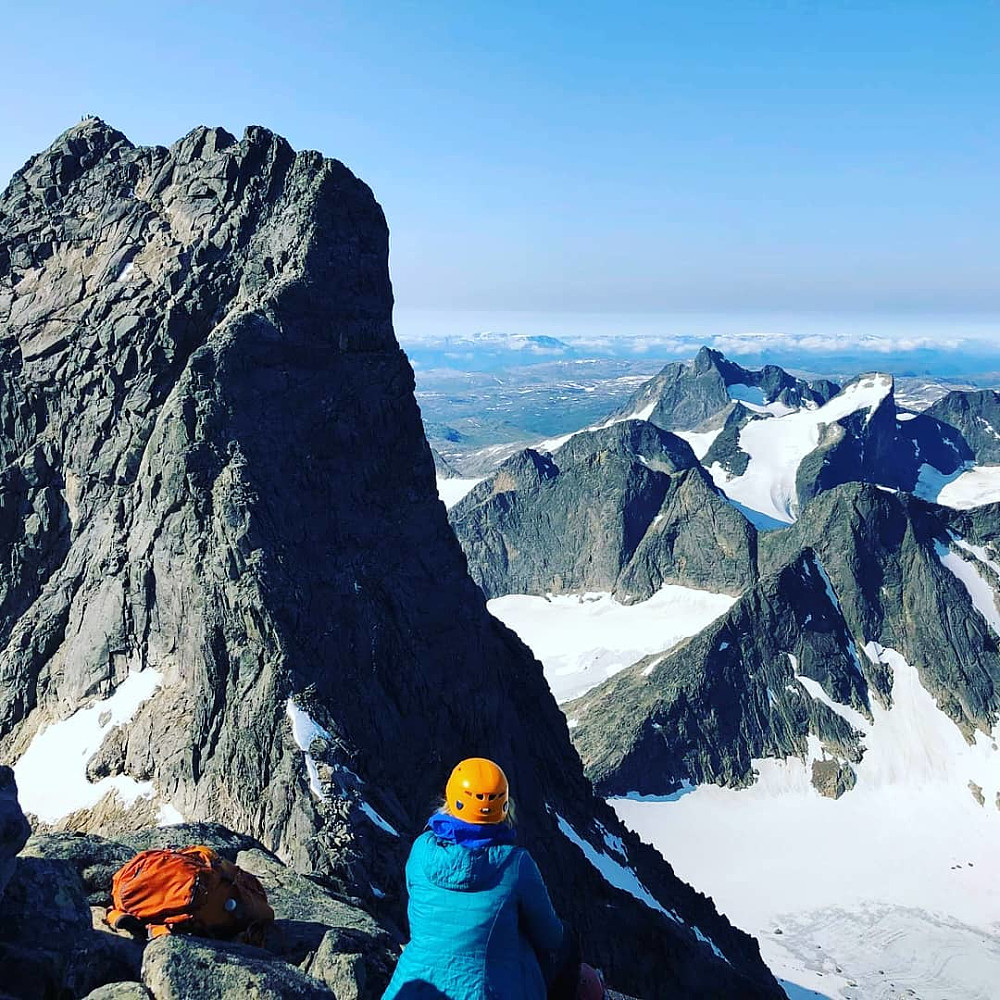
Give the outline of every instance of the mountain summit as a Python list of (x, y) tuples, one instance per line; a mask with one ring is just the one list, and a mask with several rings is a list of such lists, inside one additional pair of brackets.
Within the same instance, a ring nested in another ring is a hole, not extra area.
[(403, 917), (402, 865), (410, 837), (420, 830), (453, 762), (476, 753), (501, 760), (517, 793), (523, 836), (546, 876), (558, 909), (581, 929), (588, 953), (621, 986), (641, 996), (779, 997), (753, 941), (733, 928), (594, 797), (538, 664), (516, 637), (488, 615), (435, 493), (434, 468), (413, 397), (413, 374), (393, 335), (386, 221), (369, 188), (341, 164), (252, 126), (240, 140), (221, 129), (197, 128), (170, 147), (138, 148), (99, 119), (86, 119), (25, 165), (0, 199), (0, 567), (0, 758), (15, 763), (23, 807), (43, 826), (108, 833), (159, 822), (213, 820), (254, 836), (298, 868), (322, 873), (392, 921)]

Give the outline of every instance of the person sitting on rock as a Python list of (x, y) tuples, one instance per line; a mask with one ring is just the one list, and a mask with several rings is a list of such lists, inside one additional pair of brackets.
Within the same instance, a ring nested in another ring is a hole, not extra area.
[(411, 940), (404, 950), (383, 1000), (543, 1000), (548, 994), (540, 959), (554, 970), (565, 967), (566, 932), (554, 910), (540, 873), (528, 850), (517, 846), (507, 778), (498, 764), (483, 758), (469, 758), (456, 765), (447, 783), (444, 804), (430, 819), (426, 831), (415, 840), (405, 870)]

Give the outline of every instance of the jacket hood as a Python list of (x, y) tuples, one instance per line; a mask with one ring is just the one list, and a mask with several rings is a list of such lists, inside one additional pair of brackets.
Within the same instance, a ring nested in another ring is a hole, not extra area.
[(517, 838), (515, 829), (508, 823), (492, 824), (473, 824), (455, 817), (444, 811), (438, 811), (429, 818), (427, 826), (438, 839), (459, 844), (467, 848), (479, 848), (502, 844), (515, 844)]
[(423, 864), (424, 874), (430, 882), (443, 888), (459, 891), (480, 891), (495, 888), (515, 848), (508, 844), (472, 849), (459, 844), (439, 839), (432, 834), (427, 834), (427, 847)]

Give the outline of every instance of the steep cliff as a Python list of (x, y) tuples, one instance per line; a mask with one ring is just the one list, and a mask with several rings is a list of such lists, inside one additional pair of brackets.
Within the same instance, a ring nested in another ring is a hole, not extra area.
[(454, 760), (472, 753), (494, 756), (507, 768), (519, 803), (523, 834), (549, 881), (556, 904), (583, 932), (588, 953), (616, 984), (639, 996), (780, 997), (753, 941), (736, 931), (594, 797), (538, 665), (517, 638), (489, 616), (435, 493), (434, 468), (414, 400), (412, 371), (393, 337), (386, 220), (368, 188), (341, 165), (252, 127), (240, 142), (222, 130), (199, 128), (169, 148), (138, 148), (98, 119), (87, 119), (19, 170), (0, 202), (0, 758), (16, 765), (23, 806), (44, 824), (110, 834), (160, 819), (214, 820), (257, 838), (289, 863), (324, 872), (369, 905), (400, 920), (405, 841), (420, 828)]

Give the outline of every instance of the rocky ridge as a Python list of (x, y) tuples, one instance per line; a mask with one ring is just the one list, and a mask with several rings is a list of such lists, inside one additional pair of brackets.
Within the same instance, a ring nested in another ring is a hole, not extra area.
[(591, 776), (604, 793), (670, 794), (683, 782), (714, 782), (738, 787), (754, 781), (753, 759), (795, 756), (810, 760), (809, 738), (817, 739), (819, 756), (812, 765), (814, 785), (834, 797), (849, 790), (865, 751), (864, 734), (873, 702), (890, 707), (894, 688), (888, 667), (863, 651), (873, 643), (899, 651), (917, 671), (921, 684), (969, 739), (975, 731), (990, 733), (998, 720), (1000, 661), (995, 624), (960, 575), (974, 573), (995, 587), (1000, 580), (989, 561), (996, 538), (995, 514), (958, 515), (903, 494), (894, 495), (871, 485), (849, 484), (816, 497), (793, 527), (760, 538), (760, 580), (719, 620), (683, 645), (643, 659), (564, 709), (578, 723), (571, 732)]
[(825, 378), (811, 383), (792, 376), (776, 365), (767, 365), (758, 371), (747, 369), (727, 359), (718, 351), (703, 346), (692, 363), (676, 362), (669, 364), (656, 376), (643, 385), (613, 416), (622, 418), (639, 413), (662, 429), (674, 431), (699, 431), (717, 428), (740, 397), (753, 398), (760, 407), (777, 405), (780, 410), (797, 408), (806, 404), (819, 405), (828, 401), (840, 388)]
[[(752, 940), (736, 931), (593, 796), (536, 661), (517, 638), (489, 617), (435, 494), (433, 463), (414, 400), (412, 372), (392, 333), (386, 222), (369, 189), (339, 162), (292, 149), (269, 131), (251, 127), (239, 141), (221, 129), (199, 128), (170, 147), (138, 148), (98, 119), (86, 119), (25, 165), (0, 199), (0, 550), (0, 758), (17, 764), (24, 804), (41, 829), (77, 829), (114, 838), (163, 818), (217, 821), (253, 837), (289, 865), (318, 873), (398, 924), (403, 918), (402, 868), (408, 837), (419, 830), (453, 762), (472, 753), (494, 756), (507, 768), (519, 800), (522, 833), (549, 882), (555, 904), (583, 933), (588, 956), (637, 996), (779, 996)], [(640, 880), (662, 912), (609, 885), (594, 866), (612, 841), (618, 865)], [(24, 781), (44, 771), (51, 757), (89, 761), (85, 775), (59, 767), (60, 782)], [(711, 938), (725, 962), (698, 935)]]
[(668, 582), (737, 594), (754, 579), (756, 531), (719, 493), (685, 441), (645, 421), (628, 420), (576, 434), (550, 455), (527, 449), (503, 463), (495, 474), (479, 484), (450, 511), (450, 522), (469, 560), (470, 572), (488, 599), (510, 593), (539, 594), (582, 591), (609, 591), (626, 603), (647, 598)]
[(978, 464), (1000, 464), (1000, 393), (989, 389), (970, 391), (952, 391), (929, 406), (924, 412), (924, 416), (955, 428), (959, 431), (966, 450), (962, 457), (973, 457)]

